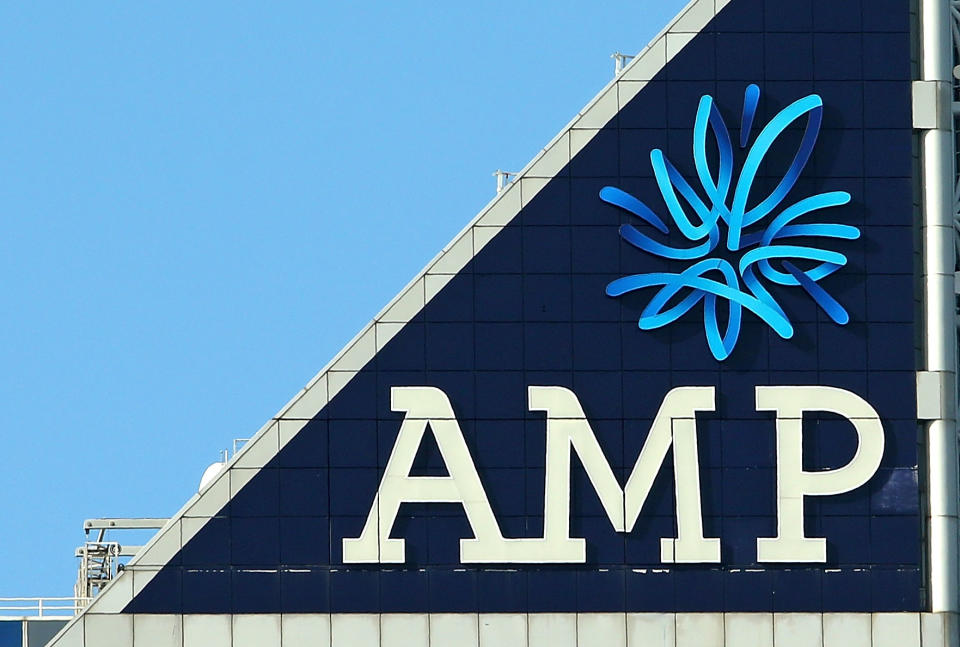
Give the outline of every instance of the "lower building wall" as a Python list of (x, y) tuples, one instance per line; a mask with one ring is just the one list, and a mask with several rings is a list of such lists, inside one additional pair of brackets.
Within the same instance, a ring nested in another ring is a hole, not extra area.
[(69, 621), (69, 618), (9, 617), (0, 618), (0, 647), (45, 647)]
[(68, 628), (53, 645), (60, 647), (262, 647), (274, 645), (292, 647), (725, 647), (956, 647), (957, 617), (953, 614), (903, 613), (770, 614), (756, 613), (609, 614), (605, 613), (558, 614), (338, 614), (160, 615), (87, 614)]

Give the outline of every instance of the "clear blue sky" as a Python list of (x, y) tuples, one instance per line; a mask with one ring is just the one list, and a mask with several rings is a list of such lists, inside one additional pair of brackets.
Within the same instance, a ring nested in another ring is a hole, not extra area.
[(0, 7), (0, 341), (0, 409), (3, 419), (0, 485), (5, 564), (0, 596), (71, 595), (84, 518), (100, 516), (169, 516), (193, 494), (203, 470), (235, 438), (250, 436), (292, 396), (484, 206), (494, 193), (494, 169), (521, 169), (613, 76), (612, 51), (637, 52), (686, 3), (682, 0), (644, 0), (637, 2), (386, 3), (302, 2), (3, 3)]

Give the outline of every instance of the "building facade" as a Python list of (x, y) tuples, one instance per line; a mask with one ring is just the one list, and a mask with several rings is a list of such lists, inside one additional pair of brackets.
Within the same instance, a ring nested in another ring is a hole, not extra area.
[(59, 647), (301, 645), (520, 646), (957, 645), (957, 483), (950, 8), (945, 0), (696, 0), (636, 58), (299, 394), (134, 558), (121, 576), (50, 643)]

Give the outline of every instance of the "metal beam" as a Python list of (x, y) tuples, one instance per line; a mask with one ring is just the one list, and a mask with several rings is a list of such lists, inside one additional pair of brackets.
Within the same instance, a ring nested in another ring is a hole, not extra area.
[[(120, 557), (133, 557), (144, 547), (141, 545), (119, 545), (119, 552), (116, 554)], [(75, 551), (75, 557), (83, 557), (83, 547), (78, 547)]]
[(168, 518), (99, 518), (97, 519), (89, 519), (84, 521), (84, 529), (87, 533), (92, 530), (127, 529), (159, 529), (166, 525), (169, 520)]

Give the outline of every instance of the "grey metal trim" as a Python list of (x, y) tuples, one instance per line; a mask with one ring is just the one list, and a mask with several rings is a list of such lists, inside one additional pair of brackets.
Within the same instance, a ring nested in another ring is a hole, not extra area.
[[(935, 127), (920, 132), (923, 228), (924, 369), (940, 374), (942, 383), (956, 384), (956, 309), (954, 293), (954, 275), (955, 265), (953, 212), (954, 148), (952, 127), (946, 128), (940, 119), (933, 119)], [(945, 402), (939, 417), (926, 425), (928, 494), (929, 605), (932, 612), (958, 612), (958, 583), (958, 458), (956, 416), (956, 395), (952, 394)], [(952, 21), (950, 0), (920, 0), (921, 81), (939, 84), (952, 82)], [(958, 638), (955, 634), (950, 639), (954, 645)]]

